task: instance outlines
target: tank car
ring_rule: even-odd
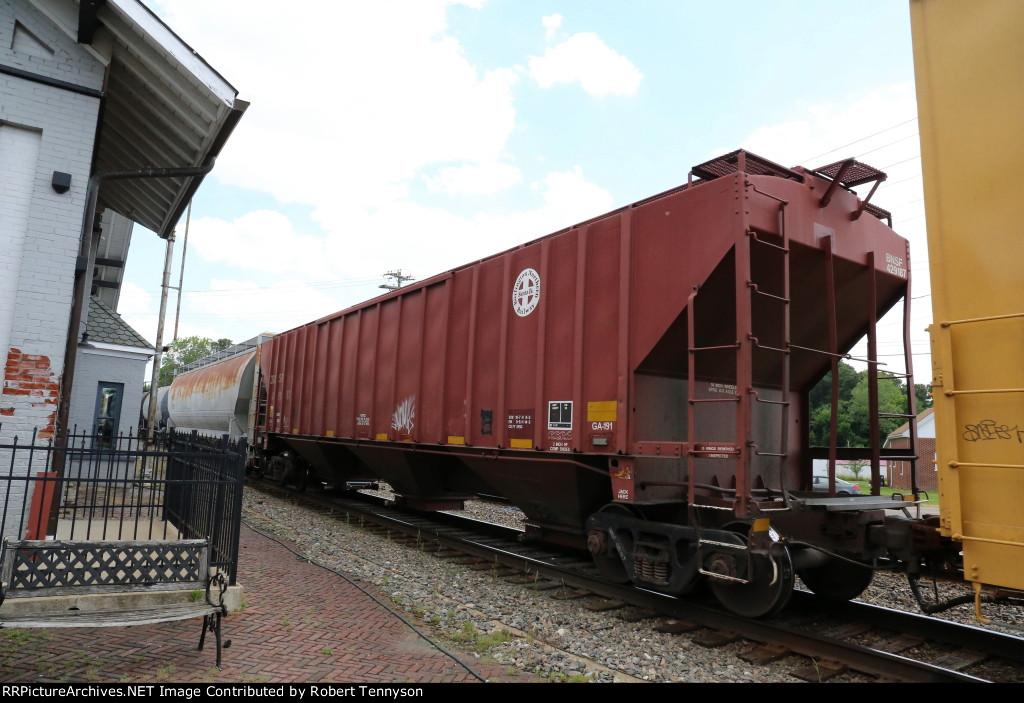
[[[155,432],[161,432],[165,431],[169,417],[169,411],[167,399],[167,395],[170,389],[169,387],[163,387],[158,389],[157,394],[157,403],[155,419]],[[143,430],[148,429],[149,419],[150,391],[146,391],[143,395],[140,408],[139,428]]]
[[[917,527],[902,504],[877,496],[882,455],[876,429],[869,448],[810,447],[807,393],[866,334],[870,374],[877,375],[876,320],[902,301],[907,319],[910,256],[907,241],[891,230],[891,215],[868,201],[885,174],[851,159],[816,169],[788,168],[742,150],[696,165],[685,185],[277,335],[261,346],[255,442],[265,461],[286,452],[307,471],[323,475],[372,475],[390,483],[401,501],[417,509],[458,509],[467,498],[482,494],[503,496],[526,513],[526,537],[586,548],[608,578],[681,595],[705,580],[723,605],[744,616],[766,616],[785,606],[798,573],[812,590],[830,598],[855,598],[871,581],[873,561],[911,555]],[[864,459],[872,465],[874,495],[842,496],[811,491],[813,459],[829,459],[833,482],[836,459]],[[891,458],[914,459],[910,449],[888,452]],[[871,186],[862,199],[852,189]]]
[[[310,471],[310,465],[289,448],[280,447],[270,452],[251,447],[251,440],[258,404],[262,400],[257,390],[261,344],[274,336],[267,332],[256,337],[226,348],[178,369],[170,386],[159,389],[159,396],[166,426],[177,431],[195,431],[203,435],[217,437],[227,436],[233,442],[244,438],[249,444],[246,468],[252,473],[304,488],[312,477],[336,487],[351,489],[374,485],[375,479],[366,472],[332,471],[329,462],[319,462],[321,469],[315,474]]]
[[[169,425],[180,430],[196,429],[205,433],[226,434],[232,440],[248,437],[250,408],[254,384],[256,350],[251,350],[187,371],[176,376],[170,387],[167,396]]]

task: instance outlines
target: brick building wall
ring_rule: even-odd
[[[103,88],[104,67],[100,61],[53,25],[52,20],[21,0],[0,0],[0,64],[8,71],[0,71],[0,359],[4,360],[3,382],[0,391],[0,442],[29,442],[35,429],[42,440],[53,437],[73,294],[73,287],[100,105],[99,98],[15,74],[20,72],[94,90]],[[50,186],[55,172],[71,174],[71,188],[60,194]],[[21,451],[5,469],[18,474],[27,470],[27,453]],[[24,499],[25,482],[11,483],[8,499],[16,506]],[[18,515],[8,515],[6,524],[0,526],[3,535],[21,533]]]
[[[86,201],[100,99],[0,71],[0,355],[5,360],[3,385],[0,395],[0,416],[4,438],[16,434],[26,439],[36,427],[44,438],[53,434],[73,290],[75,266]],[[97,91],[103,87],[104,67],[100,61],[53,25],[52,21],[30,5],[16,0],[0,0],[0,65]],[[61,195],[50,186],[54,171],[71,174],[71,189]]]
[[[917,483],[919,489],[927,491],[933,498],[938,496],[938,477],[935,461],[936,441],[934,437],[918,437],[917,442]],[[893,488],[910,492],[912,488],[910,481],[910,462],[890,461],[890,475]],[[909,438],[900,437],[891,440],[890,445],[894,448],[904,449],[909,448]]]

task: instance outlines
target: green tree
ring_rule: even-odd
[[[832,374],[830,370],[812,389],[808,395],[811,441],[811,446],[828,446],[830,436]],[[837,446],[856,446],[857,442],[851,427],[851,422],[846,410],[853,392],[858,383],[860,375],[850,364],[840,361],[838,365],[839,412],[837,418]]]
[[[868,409],[869,384],[868,375],[865,371],[860,374],[857,385],[852,392],[850,400],[845,410],[849,414],[852,431],[860,443],[852,446],[868,446],[872,423],[878,423],[880,442],[884,443],[886,436],[905,422],[908,418],[890,417],[870,417]],[[878,412],[884,414],[906,414],[909,408],[905,388],[898,379],[884,374],[878,374]]]
[[[868,410],[868,374],[866,370],[858,372],[849,364],[839,362],[839,404],[837,418],[837,447],[859,447],[868,446],[872,421],[878,424],[880,439],[883,443],[887,435],[905,422],[907,418],[870,418]],[[813,446],[829,446],[831,423],[831,371],[809,393],[810,440]],[[883,372],[878,375],[878,413],[883,414],[906,414],[909,410],[906,388],[899,379]],[[923,393],[927,393],[930,387],[923,384],[915,384],[915,393],[919,403]],[[919,412],[929,405],[918,405]]]
[[[846,465],[846,470],[853,476],[855,480],[859,480],[863,469],[868,466],[868,462],[860,459],[850,460]]]
[[[233,344],[232,340],[225,338],[217,340],[196,336],[177,339],[168,346],[162,357],[158,383],[158,387],[163,387],[171,384],[174,376],[174,370],[180,366],[187,365],[217,351],[223,350]]]
[[[829,402],[811,409],[810,422],[811,446],[828,446],[830,441],[831,421],[831,407]],[[851,430],[850,419],[845,410],[845,404],[840,402],[837,418],[837,446],[854,446],[856,442]]]
[[[932,407],[932,400],[931,396],[932,388],[932,384],[915,384],[915,392],[917,407],[917,412],[919,413],[928,408]]]
[[[841,360],[838,364],[839,390],[839,397],[840,403],[850,398],[851,394],[859,379],[859,374],[854,367]],[[809,395],[810,408],[815,408],[822,405],[831,405],[831,393],[832,375],[830,370],[819,383],[814,386]]]

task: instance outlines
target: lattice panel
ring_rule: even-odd
[[[185,543],[156,543],[143,546],[114,542],[107,545],[79,544],[13,550],[14,566],[9,589],[30,589],[45,586],[51,588],[87,586],[148,585],[154,584],[204,582],[205,576],[204,545]]]

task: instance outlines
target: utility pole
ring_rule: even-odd
[[[157,408],[158,382],[163,349],[163,335],[169,285],[169,280],[172,258],[173,245],[175,234],[172,230],[166,237],[166,251],[162,285],[162,290],[156,340],[154,352],[150,389],[148,416],[148,446],[153,446]]]
[[[384,277],[390,279],[394,279],[396,283],[392,284],[385,283],[379,286],[379,288],[390,290],[396,290],[402,286],[403,282],[414,280],[415,277],[403,275],[401,269],[397,269],[384,274]]]

